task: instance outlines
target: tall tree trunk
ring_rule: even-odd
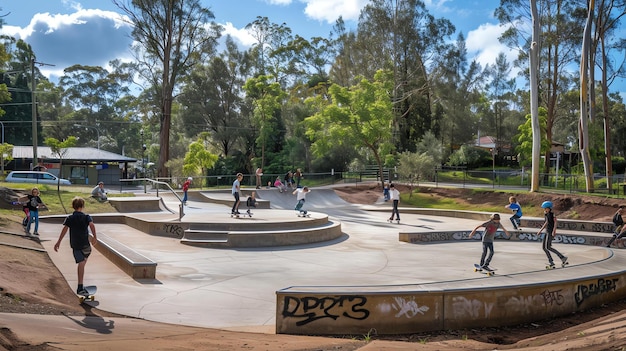
[[[594,192],[593,174],[592,165],[589,150],[588,121],[590,105],[591,107],[589,89],[589,71],[594,68],[589,66],[591,32],[591,26],[593,17],[595,2],[594,0],[590,0],[588,7],[588,15],[583,36],[583,42],[581,52],[580,75],[580,110],[579,133],[579,146],[584,168],[586,184],[586,192]]]
[[[530,66],[530,90],[531,120],[533,140],[532,145],[532,165],[531,186],[530,191],[534,192],[539,190],[539,171],[540,167],[541,139],[541,134],[539,120],[539,114],[538,107],[539,101],[538,78],[538,63],[540,32],[539,23],[539,19],[536,0],[530,0],[530,4],[532,16],[532,40],[529,54]]]

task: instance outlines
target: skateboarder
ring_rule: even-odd
[[[307,211],[302,209],[303,206],[306,200],[306,194],[311,191],[309,189],[306,185],[305,187],[301,188],[296,188],[293,192],[292,194],[297,195],[297,204],[295,208],[295,210],[305,214],[307,213]]]
[[[389,187],[389,197],[390,199],[393,203],[393,207],[391,216],[389,219],[390,222],[393,221],[394,213],[396,217],[396,221],[400,221],[398,206],[400,199],[400,192],[396,189],[395,188],[394,184],[390,184]]]
[[[562,266],[568,265],[568,258],[552,247],[552,243],[553,239],[556,234],[557,220],[552,210],[554,204],[550,201],[544,201],[541,206],[544,210],[545,219],[544,223],[537,233],[538,236],[540,236],[542,231],[546,228],[546,232],[542,243],[542,247],[548,259],[550,265],[545,268],[554,268],[555,266],[553,259],[550,253],[551,252],[555,253],[562,261]]]
[[[500,228],[510,237],[509,232],[502,225],[500,221],[500,214],[492,214],[489,221],[485,222],[473,229],[469,235],[469,239],[473,237],[479,228],[484,227],[482,239],[483,249],[479,265],[483,269],[490,271],[492,270],[489,266],[494,254],[494,248],[493,244],[495,235],[498,229]],[[488,251],[489,253],[488,257],[487,255]]]
[[[252,208],[256,208],[257,206],[257,201],[255,196],[255,192],[253,191],[246,201],[247,211],[248,216],[252,216],[251,209]]]
[[[90,229],[93,236],[92,242],[94,246],[97,242],[97,238],[95,226],[90,215],[84,213],[83,211],[85,204],[84,198],[76,197],[72,201],[72,207],[75,211],[64,220],[62,229],[58,240],[54,247],[55,252],[58,252],[61,242],[69,228],[70,234],[70,245],[72,249],[75,260],[78,266],[77,269],[78,281],[77,294],[81,295],[90,294],[84,288],[83,281],[86,262],[91,253],[91,247],[90,242],[89,231]]]
[[[240,202],[240,186],[241,182],[243,179],[243,174],[241,173],[237,173],[237,175],[232,187],[231,193],[235,199],[232,209],[231,214],[234,215],[238,215],[240,214],[238,210]]]
[[[626,226],[624,226],[624,222],[622,216],[624,205],[621,205],[617,210],[612,219],[612,221],[616,227],[614,231],[613,236],[610,240],[606,246],[606,247],[610,247],[613,242],[617,239],[619,239],[623,237],[626,231]]]
[[[192,181],[192,177],[188,177],[186,181],[183,184],[182,188],[184,195],[182,200],[183,204],[187,205],[186,204],[188,199],[188,191]]]
[[[512,223],[515,230],[519,230],[520,220],[522,216],[522,209],[515,196],[511,196],[510,198],[509,196],[509,204],[504,207],[507,208],[511,210],[513,214],[510,218],[511,223]]]

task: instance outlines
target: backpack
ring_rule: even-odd
[[[613,217],[612,221],[616,226],[620,226],[620,225],[624,224],[624,222],[622,216],[618,213],[616,213]]]

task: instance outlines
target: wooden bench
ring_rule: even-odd
[[[156,268],[157,264],[148,258],[130,248],[116,240],[103,234],[98,234],[98,244],[94,246],[98,251],[134,279],[156,279]]]

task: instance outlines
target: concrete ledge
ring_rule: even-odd
[[[443,231],[421,232],[399,232],[399,241],[417,244],[425,244],[433,242],[460,241],[482,241],[482,232],[478,231],[473,238],[469,239],[470,229],[463,231]],[[557,230],[557,235],[553,238],[553,243],[575,244],[579,245],[606,246],[612,235],[601,233],[591,233],[572,231],[566,232]],[[512,235],[509,239],[503,231],[497,231],[495,239],[500,240],[522,241],[529,242],[541,242],[543,239],[543,235],[537,235],[537,231],[529,231],[523,230],[518,232],[514,231],[508,231]],[[616,248],[618,245],[625,246],[621,240],[616,240],[614,244]]]
[[[237,231],[223,232],[225,231],[196,230],[190,229],[185,231],[184,237],[181,239],[181,243],[188,245],[221,248],[264,247],[298,245],[317,243],[337,239],[343,235],[340,222],[328,222],[323,225],[314,226],[306,228],[285,230],[257,231]]]
[[[153,212],[162,211],[167,208],[161,198],[135,197],[121,197],[119,198],[109,198],[108,201],[117,211],[121,213],[144,212]]]
[[[492,213],[473,211],[466,211],[448,210],[424,208],[400,208],[400,213],[417,214],[432,216],[459,218],[470,219],[481,221],[487,221]],[[616,226],[611,222],[603,222],[585,221],[569,219],[564,219],[558,218],[557,223],[557,229],[565,230],[590,232],[599,233],[612,233]],[[527,217],[521,217],[521,228],[535,228],[538,230],[543,224],[545,218]],[[362,206],[361,209],[368,211],[390,212],[390,207]],[[510,225],[509,219],[510,214],[501,213],[501,217],[504,225]]]
[[[606,259],[592,264],[547,271],[491,276],[487,285],[484,279],[465,280],[416,285],[377,286],[307,287],[291,287],[277,291],[276,318],[276,333],[308,335],[364,335],[375,329],[378,334],[395,334],[416,333],[440,330],[516,325],[570,314],[626,298],[626,271],[613,268],[626,266],[626,257],[612,255]]]
[[[205,201],[211,203],[222,204],[231,207],[234,202],[234,198],[230,191],[211,191],[209,192],[201,192],[203,199],[200,201]],[[247,197],[251,195],[252,190],[242,190],[240,197],[240,208],[246,208],[246,203]],[[270,201],[262,199],[257,197],[257,209],[270,209]]]
[[[103,234],[98,234],[98,244],[94,246],[100,253],[111,261],[123,271],[134,279],[156,279],[156,270],[157,264],[146,257],[140,254],[116,240],[109,237]]]

